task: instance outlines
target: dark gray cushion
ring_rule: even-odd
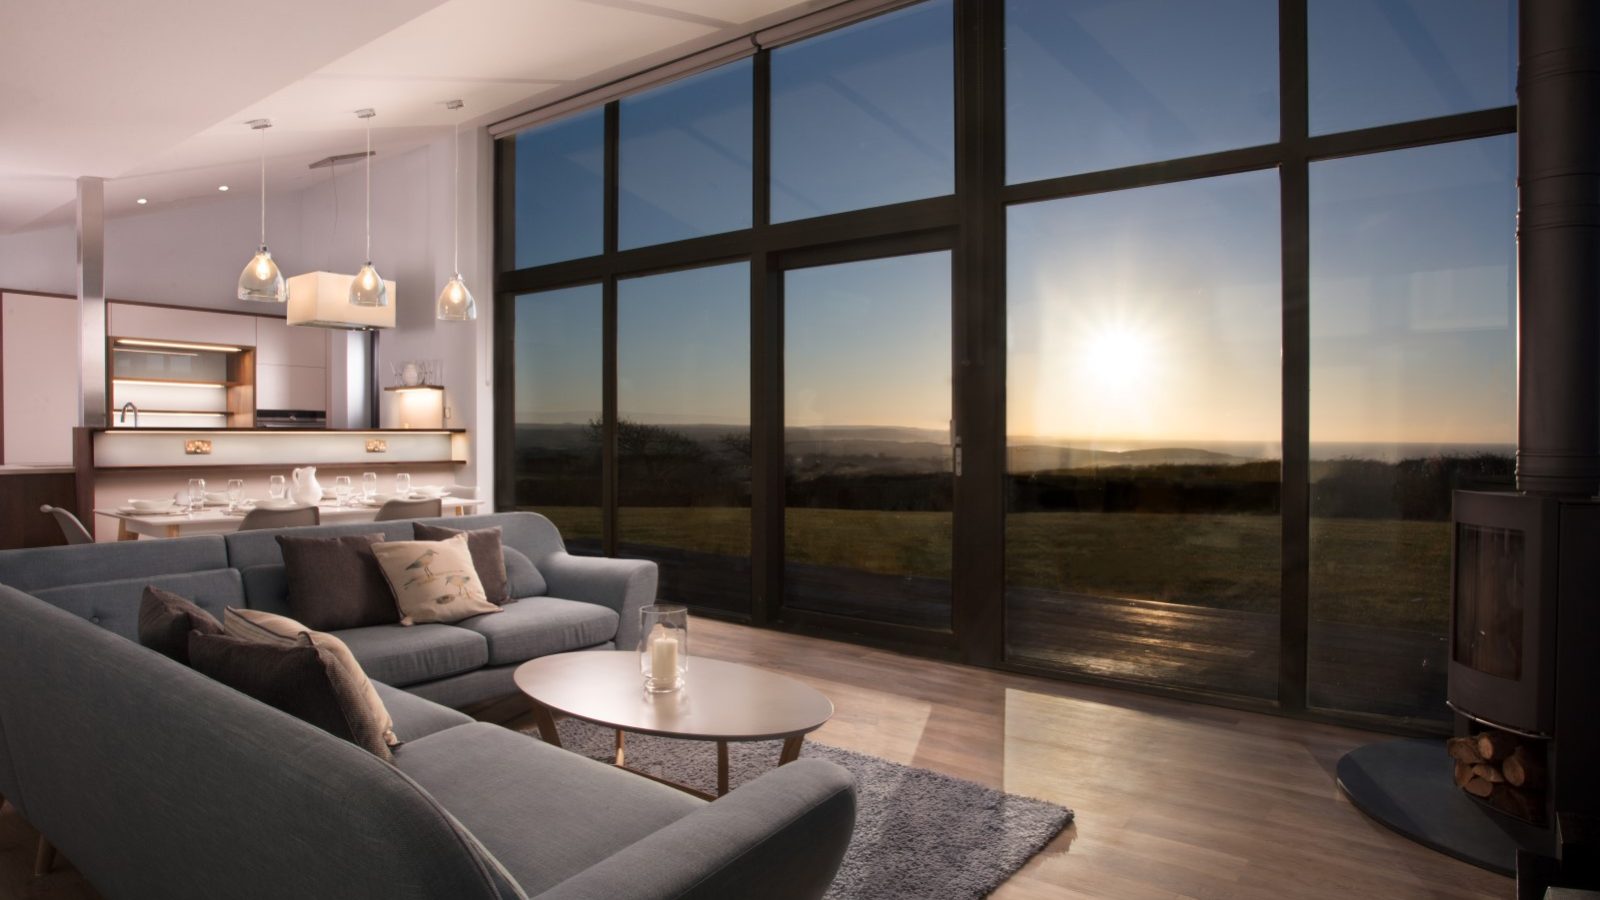
[[[240,571],[246,607],[292,618],[288,603],[288,583],[286,567],[280,563],[251,566]]]
[[[611,609],[594,604],[551,597],[529,597],[505,607],[501,612],[477,616],[455,623],[457,627],[468,629],[484,636],[488,643],[488,665],[495,666],[518,663],[540,656],[582,649],[609,641],[617,632],[618,614]]]
[[[91,582],[130,579],[222,569],[230,566],[222,536],[206,535],[195,537],[154,541],[129,541],[0,551],[0,583],[38,595],[40,590]]]
[[[546,581],[538,569],[525,554],[514,548],[503,546],[502,553],[507,572],[508,592],[512,599],[544,595],[547,590]]]
[[[392,592],[371,550],[371,544],[385,540],[381,533],[337,536],[278,534],[277,539],[283,554],[287,581],[287,601],[292,618],[311,629],[321,631],[336,631],[399,622],[400,616]]]
[[[378,533],[384,536],[386,540],[412,540],[412,526],[409,521],[389,522],[369,522],[347,524],[311,526],[295,528],[254,530],[231,533],[224,538],[228,564],[241,570],[259,565],[282,565],[284,561],[276,539],[278,535],[326,537]]]
[[[395,752],[395,765],[419,784],[466,827],[500,861],[529,895],[537,894],[707,804],[683,792],[545,744],[532,737],[479,722],[408,742]]]
[[[467,531],[417,521],[414,525],[416,541],[444,541],[458,534],[465,534],[474,570],[489,602],[502,606],[512,598],[507,589],[507,575],[505,559],[502,549],[501,528],[497,526]]]
[[[372,685],[379,695],[393,720],[396,736],[402,741],[414,740],[446,729],[473,722],[472,718],[458,711],[418,696],[407,691],[374,681]]]
[[[565,547],[559,532],[547,517],[528,511],[513,511],[480,515],[419,520],[425,523],[466,530],[498,526],[502,528],[502,542],[504,547],[518,550],[536,565],[542,566],[545,558],[553,554],[565,552]]]
[[[239,572],[224,567],[218,570],[174,575],[136,577],[59,587],[34,592],[34,596],[133,641],[138,642],[138,612],[145,586],[155,586],[185,597],[201,609],[220,619],[226,606],[242,604],[243,592]]]
[[[338,662],[325,650],[313,644],[309,634],[301,633],[292,644],[269,643],[224,635],[195,633],[189,635],[190,662],[196,671],[387,760],[392,757],[385,736],[388,722],[379,722],[371,716],[359,692],[342,676]]]
[[[190,632],[196,632],[208,635],[222,634],[222,624],[214,617],[181,596],[153,586],[147,586],[142,594],[138,615],[138,639],[140,644],[185,665],[189,664],[188,650]]]
[[[396,624],[342,630],[333,633],[346,643],[370,679],[399,687],[440,678],[483,667],[488,661],[488,644],[483,636],[472,631],[450,625],[435,624],[404,626]]]

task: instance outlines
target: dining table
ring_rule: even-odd
[[[172,538],[208,534],[225,534],[237,531],[250,507],[244,503],[230,511],[226,505],[208,505],[195,510],[175,509],[171,511],[149,512],[131,511],[125,508],[96,509],[94,514],[116,519],[118,523],[118,540],[134,540],[141,537]],[[359,523],[375,520],[381,504],[356,501],[341,506],[335,502],[324,501],[318,505],[321,524]],[[444,515],[464,515],[479,510],[488,500],[445,496],[441,498]]]

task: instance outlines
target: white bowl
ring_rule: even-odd
[[[170,498],[164,498],[160,499],[130,499],[128,502],[130,507],[140,511],[159,511],[167,509],[174,505],[174,500]]]
[[[446,493],[446,489],[438,486],[430,485],[419,486],[413,487],[412,492],[413,496],[423,499],[432,499],[442,497]]]

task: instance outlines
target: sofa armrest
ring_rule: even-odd
[[[854,778],[840,766],[821,760],[803,759],[769,772],[538,895],[552,900],[706,900],[733,897],[759,897],[765,900],[811,900],[822,897],[832,882],[848,846],[854,826],[856,805]]]
[[[652,561],[575,556],[562,551],[542,558],[537,565],[546,582],[548,595],[564,599],[588,602],[611,608],[619,614],[619,622],[614,644],[620,650],[636,649],[640,638],[640,608],[655,602],[658,579],[657,565]]]

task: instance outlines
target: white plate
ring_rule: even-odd
[[[117,507],[117,512],[131,516],[153,516],[176,515],[185,514],[187,510],[173,506],[163,509],[140,509],[129,506]]]
[[[172,498],[156,499],[149,499],[131,498],[126,505],[130,509],[143,512],[160,512],[168,510],[175,506],[175,502]]]
[[[272,509],[286,509],[295,507],[299,505],[297,502],[291,499],[269,499],[256,500],[254,504],[257,508]]]

